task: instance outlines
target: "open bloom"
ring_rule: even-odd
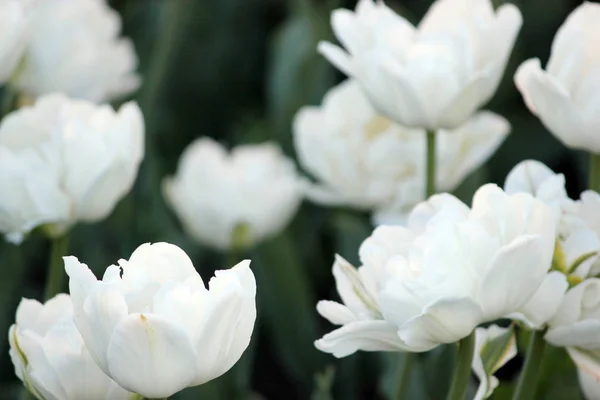
[[[380,1],[360,0],[354,12],[344,9],[334,10],[331,20],[334,32],[346,51],[327,42],[319,44],[319,50],[341,71],[359,81],[365,93],[378,111],[394,121],[408,127],[430,129],[454,129],[465,123],[470,116],[493,96],[499,84],[522,21],[521,13],[514,5],[504,4],[495,11],[491,0],[436,0],[417,27],[395,13]]]
[[[73,97],[99,102],[105,102],[130,93],[139,86],[139,78],[135,71],[137,67],[137,58],[131,40],[119,38],[122,23],[119,14],[110,8],[106,1],[90,0],[63,0],[59,1],[39,1],[32,18],[30,36],[28,42],[23,65],[14,83],[18,89],[29,95],[36,96],[52,92],[61,92]]]
[[[10,354],[16,374],[29,390],[40,400],[128,400],[131,394],[117,384],[101,371],[90,355],[73,321],[73,309],[70,297],[64,294],[60,294],[43,304],[31,299],[23,299],[17,309],[16,322],[9,330]]]
[[[5,83],[10,79],[24,52],[27,43],[28,33],[32,2],[24,0],[0,0],[0,85]]]
[[[364,95],[357,81],[349,80],[330,90],[321,107],[303,107],[296,116],[294,123],[294,140],[300,161],[307,171],[319,179],[319,183],[310,187],[308,198],[323,204],[345,205],[368,210],[384,210],[381,214],[407,215],[412,207],[424,199],[426,138],[424,130],[405,128],[377,114]],[[497,115],[489,112],[482,112],[477,114],[461,127],[453,131],[439,131],[437,150],[437,187],[444,191],[452,191],[471,172],[481,165],[499,146],[510,130],[509,122]]]
[[[378,305],[377,295],[386,281],[385,260],[402,250],[396,244],[403,241],[403,232],[386,227],[380,227],[368,238],[364,241],[360,248],[359,253],[362,265],[357,269],[338,255],[332,269],[336,283],[336,287],[343,304],[337,302],[324,300],[317,303],[317,311],[333,324],[341,327],[327,334],[314,343],[319,350],[332,354],[337,357],[345,357],[359,350],[368,351],[393,351],[412,350],[397,335],[397,328],[392,324],[384,320]]]
[[[545,70],[541,68],[540,59],[531,59],[524,62],[516,72],[515,81],[529,109],[540,118],[546,128],[568,147],[600,153],[600,137],[597,131],[600,124],[600,54],[597,50],[600,37],[600,3],[585,2],[574,10],[558,31],[552,45],[551,55]]]
[[[384,288],[379,294],[379,305],[384,318],[397,326],[399,337],[408,345],[423,351],[430,350],[439,344],[455,342],[469,335],[479,324],[507,316],[519,310],[530,298],[542,283],[551,264],[555,239],[555,222],[550,208],[530,195],[522,193],[507,195],[497,185],[483,185],[474,196],[471,209],[449,194],[435,195],[414,209],[411,218],[420,221],[420,229],[416,224],[407,228],[399,226],[392,227],[404,236],[405,240],[397,242],[397,246],[404,249],[400,253],[388,259],[385,267],[390,275]]]
[[[60,94],[53,94],[41,97],[34,106],[22,108],[6,116],[0,125],[0,164],[3,170],[0,179],[0,231],[14,242],[19,242],[25,234],[37,226],[48,225],[47,232],[52,235],[59,234],[78,221],[91,222],[100,220],[108,216],[118,202],[132,187],[143,155],[144,135],[143,117],[139,108],[135,103],[127,103],[116,112],[109,105],[97,106],[84,100],[72,100]]]
[[[297,211],[303,196],[303,184],[297,175],[293,164],[274,143],[239,146],[229,152],[220,144],[209,138],[201,138],[190,144],[181,157],[176,175],[164,181],[164,195],[177,214],[187,232],[200,242],[224,250],[232,247],[243,248],[250,247],[265,238],[276,234],[286,226]]]
[[[187,387],[200,385],[225,373],[236,363],[249,344],[256,316],[255,296],[256,282],[247,260],[243,261],[229,270],[218,271],[210,281],[208,291],[189,258],[180,248],[167,243],[143,244],[133,253],[128,261],[120,260],[119,266],[113,265],[107,268],[102,280],[98,281],[89,268],[74,257],[65,257],[65,268],[70,278],[70,289],[74,310],[74,320],[90,353],[100,368],[124,388],[148,398],[166,398]]]

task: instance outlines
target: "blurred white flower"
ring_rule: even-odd
[[[144,150],[144,121],[140,110],[136,103],[127,103],[117,112],[107,105],[97,106],[84,100],[72,100],[60,94],[51,94],[40,98],[34,106],[22,108],[6,116],[0,125],[0,185],[0,230],[8,239],[18,243],[31,229],[48,223],[48,234],[59,234],[78,221],[91,222],[100,220],[108,216],[120,199],[128,193],[134,183]]]
[[[30,0],[0,0],[0,85],[5,83],[11,78],[23,55],[27,43],[31,13],[31,8],[34,2]]]
[[[165,197],[176,213],[187,232],[199,242],[224,250],[234,247],[241,248],[250,247],[265,238],[276,234],[284,228],[296,213],[303,196],[303,184],[296,173],[294,165],[274,143],[238,146],[229,152],[222,146],[210,138],[200,138],[189,145],[180,158],[178,169],[175,176],[165,179],[163,189]]]
[[[449,194],[433,196],[427,203],[418,205],[409,219],[409,227],[393,226],[406,240],[395,240],[400,252],[387,260],[385,268],[390,277],[379,295],[379,306],[385,320],[397,325],[399,337],[409,346],[426,351],[442,343],[456,342],[470,334],[479,324],[507,316],[519,310],[539,288],[550,268],[555,240],[555,222],[550,208],[530,195],[522,193],[508,195],[492,184],[482,186],[474,196],[471,209]]]
[[[101,103],[129,94],[139,86],[140,80],[136,72],[138,60],[131,40],[119,38],[122,23],[121,18],[104,0],[62,0],[60,1],[39,1],[32,18],[30,34],[23,64],[14,82],[18,89],[29,95],[38,96],[52,92],[61,92],[73,97]]]
[[[531,59],[524,62],[519,68],[515,76],[515,82],[522,94],[529,109],[540,118],[546,128],[568,147],[600,153],[600,137],[597,132],[600,125],[600,54],[597,50],[600,39],[600,4],[586,1],[573,11],[558,31],[552,45],[551,55],[545,70],[542,70],[539,59]]]
[[[256,284],[248,259],[228,270],[218,271],[210,281],[208,290],[186,253],[176,246],[165,243],[143,244],[133,253],[128,261],[120,260],[119,266],[113,265],[107,268],[102,281],[98,281],[91,271],[74,257],[65,257],[65,268],[70,278],[70,288],[75,314],[74,320],[92,356],[100,368],[124,388],[148,398],[166,398],[187,387],[200,385],[225,373],[237,362],[249,344],[256,316],[255,296]]]
[[[417,27],[392,11],[382,1],[360,0],[354,12],[344,9],[334,10],[331,20],[334,32],[346,51],[328,42],[319,43],[319,50],[339,69],[346,74],[357,79],[371,102],[380,113],[405,126],[433,130],[442,128],[451,129],[459,127],[493,96],[499,84],[522,22],[521,14],[514,5],[504,4],[495,11],[491,0],[436,0]]]
[[[362,209],[379,211],[376,218],[379,223],[386,223],[406,216],[417,203],[424,200],[425,158],[425,132],[420,129],[407,129],[376,114],[355,80],[349,80],[330,90],[325,97],[321,107],[303,107],[296,116],[294,123],[294,140],[299,159],[304,168],[320,181],[310,187],[307,196],[313,201],[328,205],[347,205]],[[453,191],[466,176],[486,161],[501,143],[510,130],[510,125],[504,118],[489,112],[482,112],[477,114],[461,127],[451,132],[441,130],[438,135],[437,156],[437,187],[442,191]]]
[[[600,352],[580,351],[572,348],[567,350],[577,368],[580,385],[583,393],[586,400],[600,400]]]
[[[472,368],[479,380],[479,387],[473,400],[481,400],[490,397],[499,384],[498,380],[493,374],[518,354],[516,338],[513,332],[510,328],[503,328],[496,325],[492,325],[486,328],[479,328],[475,329],[476,335],[475,351],[472,363]]]
[[[395,230],[389,227],[380,227],[374,231],[372,235],[364,241],[360,248],[359,253],[362,265],[357,269],[338,255],[333,266],[333,273],[336,283],[336,287],[343,304],[332,301],[320,301],[317,305],[317,312],[332,323],[341,327],[327,334],[315,342],[315,346],[320,350],[332,354],[337,357],[345,357],[359,350],[366,351],[395,351],[412,350],[400,338],[394,325],[384,320],[378,306],[377,295],[385,283],[387,275],[385,269],[385,261],[400,251],[397,244],[404,241],[402,236],[404,232]]]
[[[117,384],[101,371],[90,355],[73,321],[73,307],[70,297],[64,294],[60,294],[43,304],[31,299],[23,299],[17,309],[16,322],[9,331],[10,354],[16,374],[35,397],[40,400],[127,400],[131,394]]]

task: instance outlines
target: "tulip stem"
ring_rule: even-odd
[[[426,136],[426,199],[436,193],[436,131],[427,131]]]
[[[597,192],[600,192],[600,154],[590,153],[589,173],[588,180],[588,188]]]
[[[407,352],[403,353],[404,357],[404,361],[400,371],[399,381],[397,385],[396,397],[394,398],[397,400],[402,400],[407,399],[407,392],[410,386],[410,375],[413,359],[414,361],[415,353]]]
[[[449,393],[447,396],[447,400],[464,400],[465,398],[469,378],[471,374],[472,363],[475,345],[475,330],[471,334],[459,341],[458,346],[458,355],[457,364],[455,368]]]
[[[534,399],[540,368],[545,347],[544,330],[537,330],[532,332],[527,351],[525,364],[522,370],[513,398],[513,400],[525,400]]]
[[[62,291],[63,289],[65,273],[64,268],[64,263],[62,257],[65,256],[68,249],[68,235],[66,234],[53,239],[52,238],[50,259],[46,281],[46,285],[44,294],[44,298],[47,300],[53,297]]]

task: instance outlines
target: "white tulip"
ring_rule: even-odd
[[[518,354],[516,338],[510,329],[500,327],[496,325],[492,325],[487,328],[476,328],[476,337],[475,350],[472,365],[473,370],[479,380],[479,387],[473,400],[481,400],[490,397],[499,384],[498,380],[493,374]],[[500,352],[496,352],[488,349],[491,347]],[[500,343],[493,342],[501,339]],[[490,360],[490,356],[495,358]]]
[[[60,234],[78,221],[91,222],[100,220],[108,216],[118,202],[132,188],[144,150],[144,123],[140,108],[134,103],[127,103],[117,112],[107,105],[97,106],[84,100],[72,100],[60,94],[52,94],[40,98],[34,106],[22,108],[6,116],[0,125],[0,165],[3,172],[0,177],[0,231],[13,241],[19,242],[25,234],[37,226],[46,225],[50,234]]]
[[[255,296],[256,284],[248,259],[228,270],[217,271],[210,281],[208,290],[186,253],[176,246],[165,243],[143,244],[133,253],[128,261],[120,260],[118,265],[109,266],[100,282],[88,268],[74,257],[65,257],[65,268],[70,278],[70,288],[75,314],[74,320],[92,356],[101,369],[123,387],[148,398],[165,398],[187,387],[200,385],[225,373],[237,362],[249,344],[256,316]]]
[[[138,61],[131,40],[119,38],[122,23],[121,18],[104,0],[71,0],[51,1],[40,1],[32,17],[30,34],[23,65],[14,82],[18,89],[29,95],[38,96],[52,92],[62,92],[70,96],[98,102],[105,102],[129,94],[139,86],[140,80],[135,71]]]
[[[344,9],[334,10],[331,20],[334,32],[346,51],[326,41],[319,44],[319,50],[339,69],[347,75],[357,79],[371,102],[380,113],[405,126],[433,130],[442,128],[451,129],[459,127],[493,96],[499,84],[522,21],[521,13],[514,5],[506,4],[494,11],[491,0],[436,0],[417,27],[395,13],[380,1],[360,0],[354,12]]]
[[[325,97],[321,107],[303,107],[296,116],[294,123],[294,135],[295,145],[300,162],[320,183],[311,187],[307,195],[316,202],[328,205],[347,205],[362,209],[380,211],[382,222],[408,214],[414,205],[424,200],[425,160],[425,132],[421,129],[407,129],[378,115],[363,94],[357,81],[349,80],[330,90]],[[482,112],[477,114],[461,127],[453,131],[439,131],[437,151],[437,186],[443,191],[452,191],[471,172],[481,165],[499,146],[510,130],[509,122],[497,115],[489,112]]]
[[[340,256],[336,256],[336,260],[333,266],[333,273],[336,283],[336,287],[343,304],[332,301],[320,301],[317,305],[317,311],[333,324],[342,326],[327,334],[315,342],[315,346],[320,350],[332,354],[336,357],[345,357],[359,350],[368,351],[410,351],[411,347],[407,345],[397,336],[397,328],[392,324],[384,320],[378,306],[377,295],[386,281],[385,261],[399,251],[396,244],[405,240],[402,236],[404,232],[387,227],[380,227],[374,231],[372,235],[363,242],[359,251],[362,266],[356,269]]]
[[[600,353],[596,352],[586,351],[585,352],[570,348],[568,352],[576,366],[579,380],[582,391],[586,400],[600,400]]]
[[[508,195],[491,183],[480,188],[474,196],[471,209],[449,195],[433,196],[429,202],[440,202],[436,205],[425,203],[416,207],[414,212],[422,215],[415,226],[406,228],[399,226],[394,227],[406,240],[395,242],[400,254],[388,259],[385,268],[390,275],[384,288],[379,294],[378,303],[385,320],[397,325],[399,338],[412,348],[427,351],[442,343],[456,342],[470,334],[477,325],[510,315],[526,304],[542,283],[550,267],[556,234],[555,222],[550,208],[526,193]]]
[[[29,24],[33,2],[25,0],[0,0],[0,85],[8,81],[11,77],[23,55],[27,43],[29,28]]]
[[[568,147],[590,151],[596,153],[600,153],[600,137],[597,132],[600,121],[600,55],[597,49],[600,38],[600,3],[585,2],[574,10],[558,31],[552,45],[551,55],[545,70],[542,70],[539,59],[531,59],[524,62],[519,68],[515,76],[515,82],[522,94],[529,109],[540,118],[546,128]]]
[[[188,233],[201,243],[224,250],[234,247],[241,248],[250,247],[265,238],[275,235],[285,227],[296,213],[302,198],[304,187],[296,172],[293,164],[274,143],[239,146],[229,152],[220,144],[209,138],[201,138],[191,143],[181,156],[176,176],[165,179],[163,187],[165,198],[175,211]]]
[[[91,357],[73,321],[73,307],[70,297],[64,294],[60,294],[43,304],[31,299],[23,299],[17,309],[16,322],[9,330],[10,355],[18,377],[38,400],[124,400],[131,399],[132,394],[119,386],[99,369]]]

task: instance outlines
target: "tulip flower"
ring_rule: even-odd
[[[73,307],[70,297],[65,294],[60,294],[43,304],[31,299],[22,299],[16,314],[16,323],[11,326],[9,332],[10,354],[17,376],[38,400],[128,400],[133,398],[131,393],[122,388],[101,371],[90,355],[73,321]]]
[[[575,364],[577,368],[578,375],[580,386],[586,400],[596,400],[600,399],[600,353],[587,351],[587,352],[572,349],[568,349],[568,353]]]
[[[60,94],[52,94],[40,98],[34,106],[22,108],[6,116],[0,125],[0,186],[0,230],[10,240],[17,243],[32,229],[41,226],[50,237],[62,236],[75,222],[94,222],[106,218],[113,210],[117,202],[127,194],[134,183],[144,150],[144,123],[140,108],[134,103],[127,103],[114,112],[109,105],[97,106],[84,100],[72,100]]]
[[[240,249],[251,247],[265,238],[275,235],[285,227],[296,213],[302,199],[304,185],[297,175],[293,163],[283,155],[280,149],[273,143],[239,146],[229,152],[218,143],[208,138],[201,138],[189,145],[182,155],[175,176],[165,180],[163,188],[166,200],[173,208],[187,232],[199,242],[221,250]]]
[[[585,150],[595,153],[600,153],[600,136],[598,136],[598,127],[600,123],[600,99],[598,95],[600,88],[600,54],[597,50],[600,33],[598,22],[600,18],[600,3],[585,2],[574,10],[557,32],[553,43],[550,57],[545,70],[541,69],[540,59],[531,59],[524,62],[516,72],[515,81],[529,109],[539,118],[549,131],[568,147]]]
[[[349,80],[330,90],[325,97],[321,107],[303,107],[296,116],[294,123],[294,140],[299,159],[304,168],[319,180],[317,184],[310,186],[307,195],[313,201],[327,205],[347,205],[358,209],[375,210],[377,223],[405,220],[412,207],[424,199],[425,167],[425,130],[405,128],[377,114],[363,94],[357,81]],[[504,118],[490,112],[479,112],[460,128],[453,131],[440,131],[438,136],[437,163],[439,170],[436,187],[443,191],[450,191],[456,188],[466,176],[486,161],[502,142],[510,130],[510,125]]]
[[[319,43],[319,50],[329,61],[345,74],[358,80],[365,93],[378,112],[403,126],[430,130],[445,129],[455,129],[462,125],[483,105],[493,96],[499,84],[522,22],[521,14],[514,5],[504,4],[495,11],[491,0],[436,0],[417,27],[395,13],[381,1],[360,0],[354,12],[344,9],[334,10],[331,19],[333,30],[345,50],[327,42]]]
[[[20,60],[24,52],[27,43],[32,2],[24,0],[2,0],[0,3],[0,84],[3,84],[10,79]]]
[[[122,260],[106,269],[102,280],[98,281],[89,268],[74,257],[65,257],[65,268],[70,280],[69,284],[74,310],[74,320],[90,353],[100,368],[125,389],[151,399],[166,398],[187,387],[201,385],[227,372],[239,359],[249,344],[256,316],[256,283],[248,261],[243,261],[229,270],[217,271],[206,288],[188,256],[178,247],[167,243],[143,244],[133,253],[128,261]]]
[[[136,71],[138,60],[131,41],[119,37],[122,23],[120,15],[109,6],[106,1],[90,0],[73,0],[47,1],[43,0],[38,2],[32,17],[30,34],[23,63],[14,81],[16,88],[25,94],[35,97],[52,92],[62,92],[69,96],[101,103],[127,95],[139,87],[140,81]]]

